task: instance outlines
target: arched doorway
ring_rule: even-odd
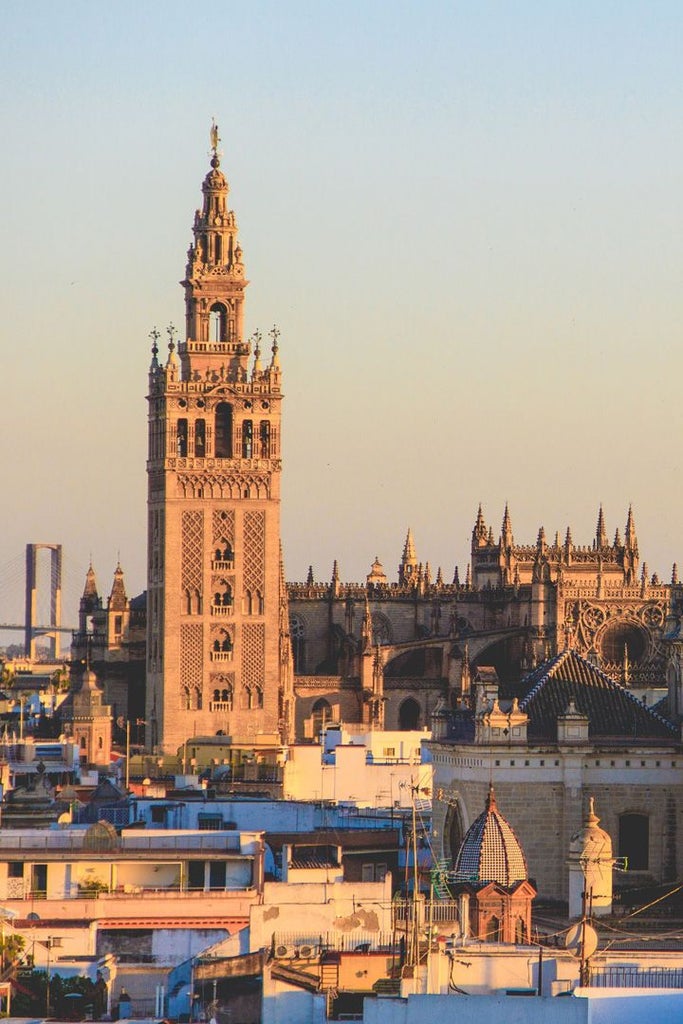
[[[325,726],[330,723],[332,716],[332,708],[329,702],[324,698],[319,698],[313,705],[311,714],[313,733],[313,738],[318,739]]]
[[[420,728],[421,709],[419,703],[413,698],[406,698],[399,707],[399,730],[404,731],[416,730]]]

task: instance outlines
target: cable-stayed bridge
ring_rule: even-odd
[[[77,608],[82,586],[83,573],[68,572],[65,577],[62,545],[49,543],[27,543],[24,557],[19,555],[0,566],[0,632],[22,632],[24,636],[24,652],[26,657],[34,659],[36,655],[36,639],[47,636],[49,643],[49,656],[51,660],[59,659],[61,634],[71,633],[76,627],[64,623],[62,613],[64,598],[69,608]],[[24,609],[23,622],[17,622],[22,590]],[[66,577],[67,582],[66,595],[63,585]]]

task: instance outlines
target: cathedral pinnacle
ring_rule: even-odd
[[[598,519],[596,529],[595,546],[598,551],[608,546],[607,536],[605,527],[602,503],[599,507]]]
[[[124,580],[124,574],[119,561],[115,570],[112,587],[108,601],[108,608],[111,610],[120,611],[125,610],[127,599]]]
[[[501,531],[501,546],[505,549],[512,547],[514,542],[508,504],[506,501]]]
[[[629,505],[625,534],[625,541],[626,547],[636,552],[638,546],[634,520],[634,518],[631,505]]]
[[[399,579],[399,583],[404,584],[414,582],[417,572],[418,566],[414,541],[411,528],[409,526],[404,546],[401,562],[398,569]]]
[[[416,554],[414,541],[411,528],[409,526],[403,552],[403,562],[416,562]]]
[[[91,559],[86,575],[86,579],[82,599],[97,599],[98,595],[96,577]]]
[[[484,546],[487,541],[488,533],[483,514],[481,502],[478,507],[478,511],[472,536],[472,542],[474,547]]]

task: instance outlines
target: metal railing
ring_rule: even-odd
[[[132,851],[153,854],[168,852],[202,851],[219,853],[228,852],[240,852],[240,835],[224,831],[199,835],[169,835],[160,830],[150,833],[129,831],[115,847],[111,848],[104,843],[101,848],[90,842],[85,842],[86,832],[75,834],[37,830],[29,836],[21,836],[15,831],[0,831],[0,851],[32,853],[50,850],[65,852],[77,851],[92,854],[109,854],[115,859]]]
[[[290,959],[298,958],[302,946],[307,954],[309,949],[315,952],[337,951],[341,952],[398,951],[401,939],[391,932],[377,932],[355,932],[351,934],[339,932],[310,933],[296,932],[279,932],[274,934],[272,947],[274,951],[281,947],[286,948],[291,954]]]
[[[678,989],[683,988],[683,969],[678,968],[656,967],[641,970],[637,967],[613,965],[591,969],[590,982],[591,987],[648,988],[667,988]]]

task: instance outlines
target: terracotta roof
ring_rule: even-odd
[[[521,690],[525,695],[520,701],[520,709],[529,715],[528,737],[555,740],[557,733],[557,717],[564,714],[572,700],[577,710],[589,718],[589,737],[596,738],[655,740],[673,740],[678,738],[678,731],[674,725],[639,701],[632,693],[573,650],[566,650],[540,666],[522,680]]]

